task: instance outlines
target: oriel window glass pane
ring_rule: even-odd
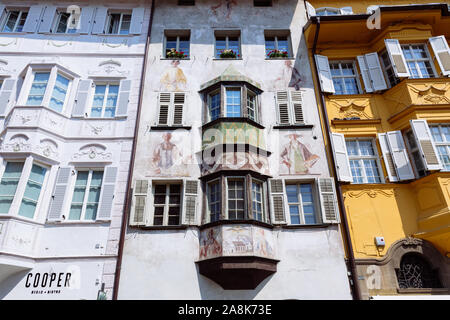
[[[5,214],[9,212],[10,207],[15,195],[16,191],[22,173],[24,162],[7,162],[3,176],[0,183],[0,213]]]
[[[34,75],[34,79],[31,87],[27,102],[26,104],[29,105],[33,106],[37,106],[41,105],[44,97],[49,78],[50,74],[49,72],[36,72]]]
[[[241,115],[241,93],[240,89],[227,89],[226,92],[226,116],[229,117],[240,117]]]
[[[19,209],[19,215],[30,218],[34,217],[35,212],[40,195],[45,176],[47,169],[37,165],[33,164],[27,184],[25,190],[21,205]]]
[[[50,101],[50,107],[56,111],[61,112],[63,108],[70,80],[63,76],[59,74],[58,73],[55,84]]]

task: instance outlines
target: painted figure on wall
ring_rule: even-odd
[[[154,149],[153,154],[151,161],[152,175],[176,175],[187,176],[188,174],[187,166],[184,158],[182,149],[172,142],[172,133],[165,133],[162,137],[162,142],[158,143]]]
[[[237,5],[237,0],[219,0],[219,4],[215,6],[212,6],[211,9],[214,15],[217,16],[217,9],[218,9],[223,6],[223,2],[225,2],[226,12],[226,18],[229,19],[231,15],[233,5]]]
[[[177,60],[171,61],[171,66],[166,70],[160,80],[161,84],[161,91],[186,91],[187,79],[182,69],[178,67],[181,62]]]
[[[206,234],[202,234],[200,244],[200,258],[209,258],[222,255],[222,248],[219,229],[215,229],[213,228],[211,229],[206,231]]]
[[[311,167],[319,160],[319,156],[310,152],[306,146],[298,140],[302,137],[295,133],[288,134],[289,142],[282,147],[282,150],[280,155],[281,159],[281,165],[287,167],[288,171],[288,174],[308,174]]]

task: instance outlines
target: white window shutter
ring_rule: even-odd
[[[46,7],[45,5],[44,13],[41,20],[39,27],[39,33],[46,33],[51,31],[51,29],[55,16],[56,10],[56,6],[48,5]]]
[[[16,82],[16,79],[5,79],[2,85],[0,95],[0,116],[4,116],[7,112],[11,103],[14,99],[13,93],[14,93],[15,86]]]
[[[334,149],[335,155],[336,169],[338,176],[338,180],[346,182],[352,182],[353,180],[351,172],[349,159],[347,151],[345,138],[343,134],[336,133],[332,133],[332,141]]]
[[[185,93],[174,93],[173,114],[173,125],[181,126],[184,122],[183,120],[183,116],[185,108],[185,97],[186,99]]]
[[[287,224],[286,215],[287,211],[286,207],[285,194],[284,189],[285,191],[284,181],[281,179],[270,179],[269,184],[271,216],[272,222],[274,224]]]
[[[396,76],[401,78],[402,77],[410,77],[410,73],[400,44],[397,39],[385,39],[385,43],[390,59],[392,65]]]
[[[306,9],[307,9],[308,17],[311,18],[312,16],[316,16],[316,11],[314,7],[307,1],[305,1]]]
[[[328,58],[325,56],[319,55],[315,55],[315,58],[319,76],[319,81],[323,92],[334,93],[335,93],[335,90],[333,82],[330,68]]]
[[[390,150],[388,141],[386,135],[386,133],[379,133],[378,136],[383,158],[390,182],[395,182],[399,181],[396,170],[392,154]]]
[[[357,58],[360,69],[364,84],[365,90],[365,91],[369,93],[374,91],[372,85],[372,83],[369,72],[369,68],[368,67],[364,56],[357,56]]]
[[[302,92],[300,91],[290,91],[290,99],[292,107],[291,110],[293,110],[294,115],[293,113],[294,123],[297,124],[304,124],[303,106],[302,103]]]
[[[415,179],[415,175],[410,162],[408,154],[403,138],[401,131],[392,131],[386,133],[386,136],[392,156],[398,177],[399,181]]]
[[[441,170],[443,167],[439,158],[435,144],[434,144],[432,136],[426,120],[410,120],[411,127],[413,132],[423,160],[425,168],[430,171],[435,170]]]
[[[88,7],[83,7],[81,10],[80,23],[79,28],[80,26],[79,33],[82,34],[88,34],[93,23],[93,14],[94,16],[95,7],[90,6]]]
[[[172,100],[172,94],[170,93],[160,93],[159,96],[159,106],[158,121],[158,125],[169,125],[169,120],[170,108]]]
[[[343,7],[341,8],[340,9],[340,13],[343,15],[349,15],[353,14],[352,7]]]
[[[447,41],[445,37],[444,35],[440,36],[429,38],[429,41],[434,52],[439,65],[444,76],[450,76],[450,49]]]
[[[58,171],[53,192],[48,214],[47,219],[49,221],[62,221],[62,211],[64,207],[64,203],[73,168],[71,167],[60,167]]]
[[[142,27],[144,18],[145,8],[134,8],[132,11],[132,15],[130,27],[130,34],[141,34],[142,30]]]
[[[92,30],[92,34],[102,34],[104,33],[107,15],[108,9],[105,7],[97,7],[96,9],[94,21]]]
[[[116,167],[106,167],[104,172],[100,198],[96,220],[110,220],[112,212],[114,199],[114,193],[118,168]]]
[[[72,112],[72,117],[84,117],[89,96],[89,92],[92,86],[92,80],[80,80],[78,84],[78,88],[75,101]]]
[[[127,116],[127,112],[129,101],[131,89],[131,80],[121,80],[120,82],[118,99],[117,102],[117,107],[116,116]]]
[[[133,191],[132,204],[130,212],[130,219],[129,224],[133,226],[145,225],[147,216],[146,217],[147,211],[148,193],[151,189],[151,185],[149,180],[136,180],[134,186]]]
[[[197,206],[198,190],[199,180],[184,180],[183,188],[183,195],[182,218],[182,225],[197,225]]]
[[[37,30],[37,26],[40,21],[41,14],[44,7],[43,5],[32,5],[29,10],[28,13],[23,29],[23,32],[33,33]]]
[[[365,55],[365,59],[370,77],[372,85],[373,90],[376,91],[383,90],[387,89],[387,85],[384,76],[378,55],[376,52],[374,52]]]
[[[319,192],[321,206],[322,220],[323,223],[339,223],[340,219],[339,218],[339,212],[337,204],[336,193],[333,178],[320,178],[316,180]]]
[[[278,119],[280,125],[286,125],[290,124],[289,100],[288,91],[280,91],[276,92],[276,103],[277,107]]]

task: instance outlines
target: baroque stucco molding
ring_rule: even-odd
[[[396,195],[396,189],[393,189],[389,191],[387,191],[380,189],[369,189],[371,190],[355,191],[347,191],[346,194],[347,195],[351,198],[359,198],[363,196],[363,195],[367,195],[372,198],[374,198],[380,195],[387,197],[391,197]]]
[[[407,86],[415,93],[417,98],[421,104],[450,104],[450,99],[445,96],[450,86],[450,83],[443,83],[439,84],[425,84],[421,87],[410,84]]]
[[[374,118],[370,116],[364,110],[369,106],[370,102],[368,98],[366,99],[353,99],[349,99],[335,100],[331,100],[330,103],[336,108],[337,108],[340,114],[344,114],[344,118],[351,117],[358,117],[364,119],[370,119]]]

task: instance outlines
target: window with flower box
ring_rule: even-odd
[[[290,30],[265,30],[265,44],[266,58],[270,59],[283,58],[288,58],[292,57],[292,52],[290,36]]]
[[[228,30],[226,31],[215,31],[215,58],[220,59],[239,59],[242,57],[241,53],[240,30]]]
[[[190,56],[190,30],[165,30],[164,49],[164,57],[168,59],[188,59]]]

